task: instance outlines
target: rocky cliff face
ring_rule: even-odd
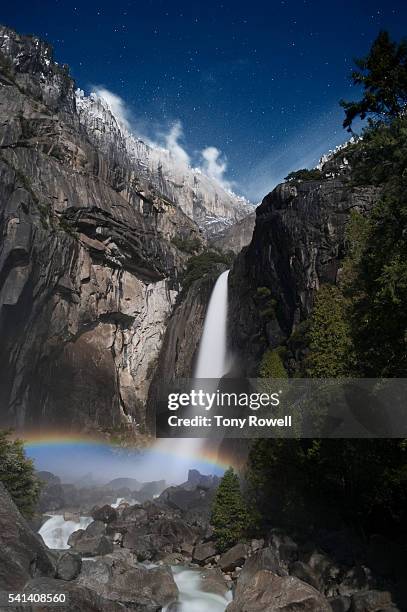
[[[192,219],[197,223],[206,236],[214,236],[252,213],[253,207],[247,200],[226,189],[217,181],[207,176],[198,168],[192,168],[184,161],[176,158],[170,151],[155,144],[146,142],[135,136],[115,117],[106,100],[93,92],[87,98],[81,90],[76,90],[76,104],[80,121],[92,142],[109,157],[120,152],[117,166],[130,165],[139,179],[146,185],[153,185],[162,198],[176,204]]]
[[[36,38],[20,36],[6,28],[0,28],[0,322],[1,345],[0,349],[2,426],[86,429],[118,427],[125,424],[137,431],[144,427],[144,403],[159,353],[166,324],[179,288],[178,276],[188,255],[176,246],[177,240],[189,240],[199,250],[203,242],[198,226],[181,209],[138,176],[118,141],[112,141],[108,149],[100,150],[91,139],[76,110],[75,88],[66,67],[54,64],[50,47]]]
[[[216,235],[210,240],[211,245],[223,251],[231,251],[236,254],[237,254],[251,242],[255,225],[256,215],[254,211],[253,212]]]
[[[324,283],[335,283],[340,273],[341,263],[345,249],[345,230],[350,213],[353,209],[363,212],[370,210],[378,195],[376,188],[352,186],[349,177],[349,166],[346,159],[346,149],[342,149],[322,166],[321,180],[295,180],[279,185],[265,197],[256,211],[256,221],[252,242],[238,257],[230,275],[230,288],[231,314],[230,318],[232,349],[245,365],[244,370],[254,373],[260,357],[268,346],[275,347],[286,339],[301,321],[307,318],[312,308],[315,291]],[[264,309],[261,296],[265,289],[270,292],[271,300]]]

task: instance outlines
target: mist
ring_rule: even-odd
[[[59,444],[25,445],[26,455],[33,460],[36,471],[49,471],[61,478],[62,482],[76,484],[79,480],[84,487],[87,481],[92,485],[102,485],[113,479],[121,477],[134,478],[141,482],[146,482],[165,479],[168,485],[180,484],[186,481],[189,469],[198,469],[201,473],[221,475],[224,470],[208,460],[189,456],[178,456],[165,450],[149,449],[143,452],[135,450],[123,449],[107,445],[64,443]],[[172,446],[176,449],[176,440]],[[169,448],[168,443],[164,448]]]

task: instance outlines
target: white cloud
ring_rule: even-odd
[[[180,121],[176,121],[171,127],[168,133],[164,135],[166,148],[170,151],[171,155],[180,166],[186,166],[190,165],[190,158],[187,152],[182,146],[179,141],[183,136],[183,132],[182,125]]]
[[[226,180],[225,175],[227,168],[227,161],[222,155],[219,149],[213,146],[208,146],[201,151],[201,155],[203,160],[202,167],[202,171],[210,177],[216,180],[223,188],[228,189],[232,188],[230,182]]]
[[[109,90],[102,86],[95,86],[92,91],[100,98],[104,100],[117,120],[122,124],[128,129],[130,129],[131,121],[131,113],[127,107],[123,99]]]
[[[183,127],[181,121],[177,120],[168,128],[147,125],[137,118],[121,97],[101,85],[92,86],[92,93],[104,100],[119,123],[152,146],[165,147],[170,153],[177,166],[181,171],[191,165],[191,157],[183,145]],[[208,146],[200,151],[200,164],[199,169],[205,174],[219,183],[225,189],[229,191],[232,187],[232,183],[227,180],[225,176],[227,169],[227,161],[219,149],[213,146]]]

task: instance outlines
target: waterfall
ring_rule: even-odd
[[[51,549],[68,549],[68,538],[73,532],[79,529],[84,529],[92,522],[92,518],[88,517],[81,517],[79,522],[64,520],[63,515],[54,515],[46,521],[39,531],[45,544]]]
[[[205,318],[202,336],[199,347],[197,362],[194,373],[194,380],[211,379],[210,386],[216,385],[218,380],[227,372],[227,319],[228,297],[228,277],[229,271],[225,271],[218,278],[212,291]],[[169,452],[176,447],[180,466],[185,464],[185,458],[190,458],[190,460],[199,459],[201,451],[205,444],[205,440],[200,438],[183,438],[175,440],[171,438],[163,439],[157,441],[155,449],[164,453]],[[177,459],[171,467],[177,469]],[[210,391],[207,381],[204,389]]]
[[[225,271],[218,278],[212,292],[205,319],[202,337],[200,343],[197,363],[194,375],[196,379],[219,379],[226,373],[227,367],[227,319],[228,297],[228,277],[229,271]]]

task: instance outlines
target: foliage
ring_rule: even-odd
[[[307,181],[320,180],[323,176],[322,172],[316,168],[311,169],[302,169],[290,173],[285,177],[285,181],[289,182],[293,182],[297,181],[298,182]]]
[[[214,529],[214,534],[218,550],[221,552],[229,548],[241,540],[247,530],[249,522],[249,514],[240,489],[240,485],[238,475],[234,472],[233,468],[229,468],[225,473],[221,480],[213,503],[210,522]]]
[[[288,348],[308,346],[307,375],[315,377],[407,377],[407,117],[399,114],[406,102],[406,76],[407,54],[406,42],[397,46],[382,32],[368,57],[357,64],[363,72],[355,76],[356,82],[364,86],[365,95],[361,102],[344,104],[347,115],[345,126],[350,127],[355,116],[372,114],[381,119],[364,130],[363,138],[347,149],[352,185],[376,187],[376,203],[371,211],[355,210],[350,214],[346,232],[346,251],[338,284],[334,286],[323,285],[316,295],[313,311],[299,335],[296,331],[288,342]],[[397,534],[401,540],[405,536],[407,520],[407,444],[405,440],[389,439],[368,439],[274,440],[256,440],[251,449],[247,470],[248,492],[260,514],[262,529],[271,525],[292,526],[306,530],[347,526],[357,527],[362,533]]]
[[[374,129],[367,130],[357,153],[352,161],[353,173],[358,184],[378,185],[380,196],[367,221],[359,222],[359,236],[354,244],[345,267],[347,283],[343,289],[353,301],[351,323],[358,363],[358,375],[376,377],[406,376],[407,364],[407,268],[407,118],[396,118],[389,126],[381,124]]]
[[[284,366],[282,359],[281,359],[279,350],[275,349],[268,349],[264,354],[261,361],[259,368],[259,376],[262,378],[269,378],[282,379],[287,378],[287,373]]]
[[[217,251],[210,250],[190,258],[187,263],[187,267],[182,280],[182,285],[184,289],[189,288],[192,283],[206,275],[212,273],[216,268],[218,264],[229,265],[231,264],[230,257]]]
[[[282,440],[265,439],[255,441],[250,452],[247,474],[250,498],[254,500],[262,518],[263,529],[273,524],[305,530],[311,530],[315,527],[339,527],[344,524],[371,532],[404,525],[407,517],[407,494],[405,486],[407,475],[407,456],[406,445],[401,440],[334,440],[330,439],[316,440]]]
[[[35,478],[33,462],[26,457],[22,440],[9,440],[9,432],[5,431],[0,431],[0,480],[8,491],[19,509],[25,516],[29,517],[33,515],[40,491],[40,482]]]
[[[180,238],[182,237],[174,236],[171,241],[176,247],[178,249],[184,252],[188,253],[193,254],[199,251],[202,245],[202,244],[198,237],[188,237]]]
[[[350,374],[354,358],[350,324],[347,311],[348,306],[343,295],[338,287],[331,285],[326,285],[321,287],[316,296],[314,305],[310,320],[308,332],[308,341],[310,352],[308,359],[308,374],[315,378],[329,378],[342,377]]]
[[[353,71],[351,76],[354,84],[363,87],[364,94],[361,100],[354,102],[341,101],[341,105],[345,110],[345,119],[342,125],[352,131],[351,127],[355,118],[360,117],[363,121],[369,114],[376,118],[395,118],[405,109],[407,102],[407,41],[403,40],[399,45],[391,40],[387,31],[381,31],[372,46],[368,55],[355,61],[358,70]]]

